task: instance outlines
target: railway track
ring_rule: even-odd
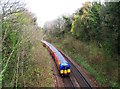
[[[71,75],[69,76],[69,79],[71,80],[72,83],[74,83],[73,85],[74,85],[75,88],[77,84],[77,87],[84,88],[84,89],[86,88],[86,89],[92,89],[92,86],[87,81],[84,76],[81,74],[81,72],[77,69],[77,67],[70,61],[69,58],[64,55],[63,53],[62,54],[66,59],[69,63],[71,65]],[[74,81],[76,81],[75,83]],[[73,81],[73,80],[75,80]],[[72,76],[72,77],[71,77]],[[76,84],[75,84],[76,83]]]
[[[78,88],[83,89],[97,89],[99,86],[95,80],[94,79],[87,76],[86,75],[86,74],[82,72],[85,72],[80,70],[82,69],[78,67],[80,66],[74,62],[70,57],[66,56],[66,54],[61,51],[60,50],[61,53],[66,59],[71,66],[71,74],[69,76],[61,77],[60,78],[62,79],[63,85],[60,87],[64,87],[65,89],[69,88],[78,89]]]
[[[77,88],[84,89],[91,89],[95,88],[94,89],[98,88],[98,86],[97,82],[94,81],[96,80],[91,77],[87,75],[90,75],[88,74],[84,71],[82,70],[84,69],[80,68],[80,66],[69,57],[63,52],[58,49],[58,51],[56,51],[57,49],[53,51],[58,52],[59,50],[59,53],[60,51],[59,56],[61,52],[62,56],[61,57],[65,58],[68,63],[69,63],[71,67],[70,70],[71,68],[71,73],[67,76],[60,76],[59,72],[58,71],[56,61],[55,63],[52,59],[52,64],[51,62],[54,79],[55,80],[54,83],[54,87],[57,88],[61,87],[66,89],[67,87],[67,89],[70,88],[77,89],[75,88],[79,89]],[[52,56],[52,58],[55,58],[53,52],[51,52],[50,47],[48,50]],[[55,48],[53,46],[49,45],[47,46],[53,47],[54,50]],[[48,43],[43,43],[46,44]]]
[[[69,76],[65,76],[61,77],[59,74],[58,69],[56,68],[54,68],[54,73],[55,71],[58,73],[54,74],[55,78],[54,76],[56,83],[55,84],[55,88],[57,88],[61,87],[65,89],[71,88],[74,89],[97,89],[98,87],[98,85],[91,81],[92,80],[87,78],[83,75],[85,74],[80,72],[82,71],[80,71],[77,64],[74,63],[76,62],[74,62],[67,56],[61,51],[60,51],[63,56],[64,56],[71,66],[71,72]],[[56,66],[55,62],[53,60],[54,63],[51,63],[55,65],[53,66],[56,67]]]

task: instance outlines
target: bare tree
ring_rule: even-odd
[[[24,8],[25,4],[24,3],[20,3],[20,1],[12,0],[13,1],[7,0],[1,0],[0,3],[0,10],[1,8],[0,13],[2,16],[1,17],[2,21],[6,18],[15,13],[22,12],[20,11],[26,10]]]
[[[14,19],[16,18],[12,18],[10,17],[16,13],[18,13],[24,11],[25,10],[24,6],[25,8],[25,4],[19,1],[14,0],[10,1],[12,0],[1,0],[0,3],[0,21],[2,25],[1,24],[2,29],[1,27],[2,31],[2,41],[3,43],[6,36],[6,32],[7,34],[8,29],[4,29],[3,27],[3,23],[7,20],[11,22],[15,22]]]

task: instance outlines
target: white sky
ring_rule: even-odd
[[[34,13],[37,18],[37,21],[38,25],[42,27],[46,21],[50,21],[55,19],[59,16],[61,16],[67,14],[71,14],[75,12],[75,10],[76,10],[82,6],[82,3],[86,2],[84,1],[89,1],[87,0],[25,0],[26,4],[27,4],[27,8],[32,12]],[[88,0],[91,1],[93,0]]]

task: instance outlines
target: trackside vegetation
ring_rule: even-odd
[[[44,36],[44,40],[45,39],[49,42],[51,42],[64,51],[77,62],[81,65],[87,70],[88,70],[91,75],[97,80],[102,87],[113,87],[120,88],[120,84],[119,86],[120,81],[119,74],[119,70],[120,68],[118,63],[120,58],[120,44],[119,46],[120,38],[120,2],[107,2],[103,3],[99,2],[95,2],[91,3],[92,2],[85,2],[82,7],[77,10],[72,15],[66,16],[62,16],[55,20],[50,22],[48,22],[44,25],[44,29],[46,36]],[[48,26],[48,23],[52,23],[50,24]]]
[[[41,29],[36,23],[36,18],[33,13],[29,12],[25,7],[25,4],[22,2],[15,0],[0,0],[0,43],[1,41],[0,48],[0,52],[1,50],[0,57],[0,63],[1,67],[0,76],[0,87],[9,87],[13,88],[32,87],[52,87],[53,84],[52,83],[51,71],[49,56],[45,56],[49,54],[48,53],[42,45],[40,41],[42,38],[42,33]]]

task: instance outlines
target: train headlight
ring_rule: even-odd
[[[67,70],[64,70],[64,74],[67,74]]]
[[[63,70],[60,70],[60,74],[63,74]]]
[[[70,73],[70,69],[68,69],[67,72]]]

